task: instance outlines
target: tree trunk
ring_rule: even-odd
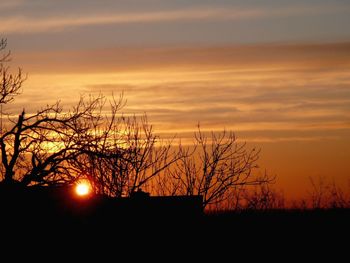
[[[13,179],[13,172],[9,172],[7,171],[5,175],[5,179],[3,181],[4,185],[13,185],[17,182]]]

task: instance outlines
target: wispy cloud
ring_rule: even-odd
[[[236,10],[214,9],[203,9],[201,10],[185,10],[169,11],[138,13],[108,14],[92,15],[84,15],[80,14],[54,18],[48,17],[44,18],[20,17],[10,17],[1,20],[0,31],[6,33],[13,32],[28,33],[43,32],[53,30],[62,30],[74,27],[97,25],[115,24],[136,23],[144,23],[163,22],[174,21],[195,20],[218,19],[244,19],[263,15],[261,10]]]
[[[22,3],[23,5],[24,0],[2,0],[0,3],[0,10],[6,10],[17,7],[21,6]]]
[[[71,14],[69,13],[54,17],[40,17],[16,16],[4,17],[0,19],[0,31],[4,33],[30,33],[45,32],[55,30],[68,30],[73,28],[85,26],[136,23],[149,23],[162,22],[208,20],[239,20],[264,18],[286,16],[311,15],[337,12],[344,11],[344,7],[334,6],[320,6],[316,7],[312,6],[292,6],[290,7],[269,9],[263,8],[204,8],[190,9],[170,10],[127,13],[108,13],[104,12],[99,14],[93,13],[83,14],[85,13]],[[3,7],[14,5],[18,2],[10,3],[6,2]]]
[[[340,81],[339,75],[343,73],[341,69],[350,66],[350,42],[338,43],[267,45],[241,45],[205,47],[192,47],[194,46],[171,48],[110,48],[87,50],[35,52],[16,53],[16,62],[29,70],[32,74],[37,72],[44,73],[74,73],[87,72],[91,73],[122,72],[128,72],[127,79],[134,70],[139,78],[143,71],[145,77],[149,76],[148,71],[156,71],[156,75],[152,75],[152,82],[159,75],[167,74],[167,77],[180,82],[179,76],[186,78],[187,84],[191,76],[194,81],[209,79],[213,76],[231,76],[230,82],[248,78],[252,81],[270,78],[274,78],[276,70],[281,74],[304,74],[323,73],[329,79],[335,77]],[[280,83],[285,84],[280,78],[281,82],[274,81],[270,83],[276,85]],[[224,83],[224,79],[219,84]]]
[[[266,45],[243,47],[192,48],[174,49],[146,49],[135,51],[128,49],[113,49],[101,51],[88,51],[74,54],[70,52],[57,54],[52,57],[50,53],[41,56],[25,57],[30,63],[24,64],[25,69],[31,71],[30,65],[39,62],[34,74],[30,74],[23,95],[16,100],[19,108],[13,109],[14,113],[20,110],[19,104],[38,108],[47,101],[53,102],[60,98],[64,103],[72,105],[81,94],[102,92],[106,94],[117,94],[123,91],[128,101],[128,106],[124,109],[127,113],[148,114],[151,121],[160,132],[186,133],[194,130],[197,123],[214,130],[220,130],[224,127],[241,133],[260,132],[250,138],[266,142],[275,141],[310,140],[314,135],[316,141],[320,138],[337,137],[337,132],[350,129],[350,62],[350,44],[346,43],[316,45]],[[293,131],[287,137],[284,133],[288,131]],[[270,133],[258,135],[266,130]],[[327,135],[332,131],[332,137]],[[325,134],[318,134],[322,130]],[[105,72],[100,72],[101,67]]]
[[[339,140],[339,137],[337,136],[311,136],[309,137],[279,137],[275,138],[267,137],[261,137],[247,138],[243,140],[247,142],[262,143],[272,143],[291,142],[319,142],[327,140]]]

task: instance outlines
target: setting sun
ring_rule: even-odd
[[[89,183],[84,181],[85,182],[79,182],[76,187],[75,190],[77,194],[77,195],[82,196],[84,196],[90,193],[90,187]]]

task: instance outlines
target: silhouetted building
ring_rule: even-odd
[[[78,196],[75,192],[74,186],[61,186],[59,187],[28,187],[12,189],[0,188],[0,206],[1,212],[4,216],[0,220],[8,223],[20,225],[24,218],[27,224],[33,226],[42,227],[42,224],[57,225],[87,225],[90,227],[116,227],[120,223],[129,225],[133,222],[141,222],[145,221],[154,223],[175,220],[181,220],[185,221],[195,219],[202,216],[202,196],[151,196],[147,193],[140,191],[136,192],[127,198],[113,198],[101,195]]]

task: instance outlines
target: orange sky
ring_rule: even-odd
[[[65,105],[73,105],[81,94],[96,94],[100,91],[109,96],[123,91],[128,102],[125,112],[140,114],[146,112],[156,131],[164,137],[176,135],[188,143],[199,121],[203,130],[233,130],[241,141],[247,141],[248,145],[260,147],[262,151],[260,161],[261,170],[277,176],[277,187],[283,189],[287,197],[301,197],[310,189],[309,176],[334,178],[343,188],[349,188],[350,172],[350,43],[350,6],[349,1],[339,0],[248,0],[177,0],[133,0],[125,1],[99,0],[34,0],[1,0],[0,5],[0,38],[6,38],[13,55],[12,67],[20,66],[29,74],[22,93],[14,103],[6,106],[6,110],[16,114],[25,106],[27,113],[60,99]]]
[[[120,48],[100,49],[75,52],[18,52],[13,63],[20,65],[30,74],[25,84],[23,94],[7,109],[15,113],[25,106],[28,112],[59,99],[65,104],[74,104],[81,94],[93,94],[101,91],[107,95],[124,93],[128,103],[124,111],[139,114],[146,112],[156,131],[163,136],[171,136],[175,134],[182,138],[191,138],[198,121],[204,130],[217,130],[227,129],[235,131],[241,141],[247,141],[249,145],[261,147],[260,167],[278,177],[277,186],[283,189],[287,197],[297,197],[305,193],[309,187],[308,176],[317,177],[322,176],[334,178],[343,186],[347,186],[350,173],[348,158],[350,152],[350,43],[332,43],[328,44],[281,44],[214,46],[207,47],[139,48]]]

